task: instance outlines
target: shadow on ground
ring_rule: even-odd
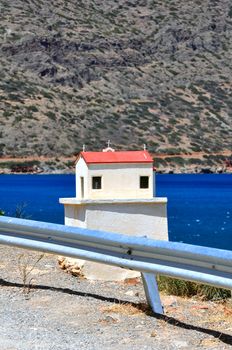
[[[49,290],[72,295],[76,295],[81,297],[85,297],[92,298],[106,302],[118,304],[129,304],[138,309],[143,311],[147,315],[154,318],[165,321],[167,323],[176,327],[199,332],[212,336],[226,344],[232,345],[232,336],[228,334],[198,326],[196,326],[180,321],[174,317],[170,317],[166,315],[162,315],[153,313],[150,308],[146,305],[145,307],[143,303],[135,303],[120,299],[117,298],[107,297],[92,293],[88,293],[77,291],[67,288],[60,288],[43,285],[31,285],[30,288],[32,290]],[[11,282],[1,279],[0,280],[0,286],[21,288],[25,291],[25,285],[21,283]]]

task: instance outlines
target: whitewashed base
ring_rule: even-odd
[[[139,200],[104,200],[100,201],[90,200],[86,200],[80,201],[74,198],[64,198],[59,200],[65,207],[65,225],[85,228],[124,234],[132,236],[145,236],[149,238],[161,240],[168,240],[168,227],[166,206],[167,198],[158,198]],[[73,262],[74,266],[78,263],[80,266],[80,274],[87,278],[92,280],[119,281],[140,276],[140,273],[97,263],[79,261]],[[66,260],[68,265],[71,260]],[[78,271],[78,266],[75,267]]]

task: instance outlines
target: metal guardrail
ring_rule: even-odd
[[[61,225],[7,217],[0,217],[0,244],[15,246],[23,248],[88,260],[139,271],[142,273],[144,287],[147,299],[153,310],[158,313],[163,313],[163,309],[161,304],[155,276],[157,274],[208,284],[223,288],[232,289],[232,252],[218,249],[196,246],[180,243],[154,240],[143,237],[134,237],[106,232],[97,231]]]

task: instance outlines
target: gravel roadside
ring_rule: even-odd
[[[0,327],[0,350],[19,350],[44,349],[48,350],[97,349],[114,349],[118,350],[131,349],[135,350],[144,349],[228,349],[232,347],[232,309],[230,303],[224,304],[162,295],[162,299],[165,309],[165,316],[152,315],[145,305],[145,298],[142,283],[125,283],[90,281],[72,276],[59,269],[56,256],[46,255],[36,264],[41,254],[33,252],[0,246],[1,257],[0,264],[0,286],[1,290],[0,309],[1,320]],[[31,286],[27,288],[29,281]]]

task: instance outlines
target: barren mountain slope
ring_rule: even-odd
[[[232,149],[232,91],[231,87],[232,71],[232,6],[229,0],[206,1],[174,0],[170,1],[140,0],[87,0],[83,1],[41,0],[0,0],[0,155],[5,156],[20,156],[43,155],[57,157],[77,153],[85,142],[87,149],[101,149],[110,138],[113,146],[122,149],[140,149],[145,142],[152,153],[215,152]]]

